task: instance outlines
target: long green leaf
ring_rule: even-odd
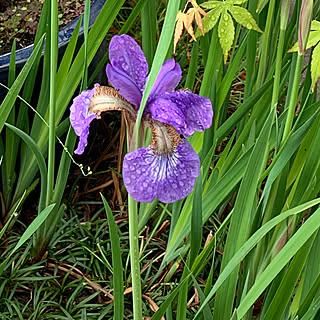
[[[37,56],[42,49],[43,45],[44,35],[35,48],[30,57],[19,74],[0,106],[0,132],[2,131],[4,124],[8,117],[11,111],[15,101],[22,87],[29,72],[35,61]]]
[[[249,158],[252,151],[250,148],[235,164],[216,184],[211,185],[210,183],[203,201],[203,223],[207,222],[213,211],[215,211],[224,199],[226,198],[239,182],[243,176]],[[192,204],[192,198],[188,197],[179,218],[169,243],[167,249],[163,264],[170,262],[175,257],[175,251],[183,241],[184,237],[189,234],[191,228],[190,219]]]
[[[232,258],[219,276],[213,287],[210,291],[205,300],[201,305],[197,313],[195,318],[199,315],[203,308],[210,300],[216,292],[233,271],[246,256],[259,242],[266,234],[276,226],[287,219],[289,217],[295,215],[308,209],[319,204],[320,202],[320,198],[310,201],[299,206],[282,213],[281,215],[277,216],[269,221],[265,224],[250,237],[243,245]]]
[[[8,262],[9,258],[27,241],[31,238],[33,234],[37,231],[47,218],[55,206],[55,204],[52,204],[47,207],[35,218],[22,235],[17,243],[8,256],[0,265],[0,275],[1,275]]]
[[[252,211],[255,207],[256,196],[259,184],[259,178],[262,170],[265,164],[265,156],[268,149],[268,144],[274,113],[271,112],[260,134],[254,147],[250,158],[241,184],[232,215],[228,234],[225,246],[221,269],[222,271],[234,254],[239,249],[246,239],[248,235],[249,228],[248,228]],[[238,277],[237,268],[220,289],[217,293],[215,304],[215,319],[228,319],[232,316],[233,303]]]
[[[240,320],[242,318],[252,305],[254,302],[283,268],[299,250],[313,235],[320,227],[320,209],[318,209],[300,228],[292,237],[284,247],[278,254],[271,262],[260,276],[256,281],[247,294],[239,306],[237,310],[239,318]],[[282,213],[280,217],[283,215]]]
[[[18,128],[15,127],[7,123],[4,124],[11,130],[17,134],[28,146],[34,155],[38,164],[40,170],[41,180],[41,187],[39,205],[39,212],[43,210],[45,205],[46,188],[47,176],[47,168],[44,157],[43,156],[39,148],[33,139],[24,132]]]
[[[111,243],[112,256],[113,266],[113,276],[114,298],[114,315],[113,320],[122,320],[124,317],[124,296],[123,273],[123,268],[122,264],[120,243],[118,226],[116,225],[114,217],[110,208],[105,198],[100,194],[103,201],[104,207],[108,218],[110,235]]]

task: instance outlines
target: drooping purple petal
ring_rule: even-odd
[[[203,131],[211,126],[213,113],[211,102],[208,98],[194,94],[191,91],[179,90],[174,92],[168,92],[160,94],[147,105],[146,112],[149,112],[153,118],[161,122],[172,125],[176,129],[178,133],[188,137],[192,135],[196,131]]]
[[[89,133],[89,128],[91,121],[98,116],[94,113],[89,113],[88,109],[90,101],[93,96],[95,92],[95,88],[83,91],[78,97],[74,98],[72,106],[70,108],[70,122],[73,127],[75,132],[79,137],[79,141],[78,146],[74,153],[78,154],[82,154],[87,144],[87,140]]]
[[[111,39],[109,47],[109,57],[111,65],[108,64],[106,70],[108,79],[114,88],[118,90],[120,94],[130,102],[134,104],[138,107],[140,103],[145,84],[148,71],[148,65],[146,59],[142,50],[133,38],[124,34],[120,36],[115,36]]]
[[[129,193],[136,201],[145,202],[151,202],[157,197],[161,202],[170,203],[186,197],[192,191],[196,179],[199,174],[200,166],[200,161],[198,156],[192,147],[186,140],[182,140],[172,153],[160,155],[156,154],[152,148],[141,148],[127,154],[124,159],[123,166],[123,179],[126,187]]]
[[[182,73],[181,71],[180,64],[176,63],[174,59],[170,59],[166,61],[165,61],[160,69],[154,84],[150,93],[150,97],[152,98],[161,93],[168,92],[170,92],[174,90],[180,82]]]

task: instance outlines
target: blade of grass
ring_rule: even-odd
[[[203,194],[202,185],[202,169],[195,183],[194,192],[193,203],[191,219],[191,234],[190,257],[191,265],[198,254],[201,246],[202,236],[202,192]]]
[[[123,268],[121,256],[121,252],[119,234],[118,226],[116,225],[114,217],[110,208],[105,198],[100,194],[103,201],[104,206],[107,216],[109,224],[109,229],[111,242],[113,274],[114,299],[114,315],[113,320],[122,320],[124,316],[124,298],[123,275]]]
[[[57,70],[58,48],[58,6],[57,1],[51,0],[50,3],[51,4],[50,11],[50,79],[49,86],[50,84],[49,95],[49,126],[48,149],[48,169],[46,203],[47,207],[50,204],[52,196],[54,184],[55,172],[55,135],[56,121],[55,117],[56,113],[56,76]]]
[[[10,124],[6,123],[5,124],[6,126],[16,134],[24,141],[34,154],[40,170],[41,180],[41,187],[39,203],[39,207],[38,209],[40,213],[44,208],[45,206],[46,189],[47,177],[47,167],[43,156],[39,148],[33,139],[24,132]]]
[[[300,228],[292,237],[278,254],[271,262],[260,276],[256,281],[247,294],[239,306],[237,310],[240,319],[244,315],[252,305],[254,302],[283,268],[299,250],[313,235],[320,227],[320,209],[318,209]]]
[[[156,312],[151,318],[151,320],[161,320],[162,316],[164,315],[166,311],[169,307],[178,293],[181,289],[182,286],[189,280],[189,276],[179,283],[177,287],[173,290],[172,290],[170,294],[166,296],[165,303],[164,301]]]
[[[58,71],[57,78],[60,81],[57,81],[57,96],[60,93],[69,70],[76,47],[77,42],[82,21],[82,17],[81,15],[77,24],[71,37],[67,47],[63,55],[61,62],[60,62]]]
[[[229,169],[226,173],[216,184],[212,185],[209,184],[203,203],[203,224],[207,221],[211,215],[218,207],[221,202],[226,198],[239,182],[243,176],[244,171],[246,167],[252,150],[250,149],[237,161],[233,167]],[[190,231],[190,217],[192,205],[191,202],[192,200],[189,195],[186,201],[175,228],[170,241],[168,244],[166,254],[163,261],[163,266],[172,260],[176,250],[183,241],[185,237]]]
[[[42,224],[47,218],[53,209],[55,205],[56,204],[51,204],[42,211],[32,222],[25,231],[20,238],[18,242],[13,249],[6,258],[0,265],[0,276],[6,266],[8,261],[13,254],[27,241],[31,238],[31,237],[39,228]]]
[[[244,175],[234,207],[224,251],[221,268],[223,270],[232,257],[245,241],[248,235],[251,214],[255,207],[256,196],[259,185],[259,178],[262,170],[265,164],[266,156],[268,149],[268,142],[272,124],[274,117],[274,112],[271,112],[255,144]],[[233,305],[238,276],[238,269],[235,269],[233,273],[217,292],[215,303],[215,319],[229,319],[232,314]]]
[[[141,11],[141,22],[142,44],[142,48],[147,60],[148,64],[151,65],[153,60],[154,55],[156,48],[157,29],[156,2],[155,0],[150,0],[146,2]]]
[[[42,49],[44,37],[42,37],[32,53],[30,57],[19,74],[17,78],[12,85],[8,93],[3,101],[0,106],[0,132],[1,132],[6,121],[13,107],[15,101],[22,87],[29,72],[35,61],[38,54]]]
[[[8,206],[10,201],[14,182],[15,182],[15,161],[17,154],[18,150],[17,143],[15,143],[15,137],[13,132],[6,128],[5,141],[5,152],[4,165],[2,169],[3,180],[2,181],[4,202]],[[11,51],[9,70],[8,81],[8,87],[11,87],[16,77],[16,67],[15,63],[16,57],[16,38],[14,40]],[[14,105],[8,117],[7,122],[13,125],[15,124],[15,107]]]
[[[233,271],[251,250],[258,244],[261,239],[276,226],[290,217],[306,210],[320,203],[320,198],[310,201],[292,209],[288,210],[277,216],[269,221],[255,232],[242,246],[232,258],[219,276],[213,287],[210,291],[205,300],[201,305],[197,313],[193,319],[196,319],[205,306],[210,300],[216,292],[230,275]],[[248,294],[241,303],[243,306],[243,302],[247,298]],[[287,249],[286,251],[291,251]],[[246,309],[244,313],[246,313]]]
[[[272,300],[268,307],[268,308],[264,317],[265,320],[274,320],[281,319],[284,313],[286,307],[292,297],[293,292],[295,288],[300,277],[301,272],[304,267],[314,241],[316,234],[314,234],[297,253],[290,264],[289,268],[287,269],[275,294],[274,295]]]

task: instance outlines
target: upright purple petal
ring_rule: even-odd
[[[208,98],[194,94],[190,91],[178,90],[180,91],[162,93],[150,102],[147,106],[146,112],[149,112],[153,118],[161,122],[172,125],[176,129],[178,133],[188,137],[192,135],[196,131],[203,131],[211,126],[213,113],[211,102]]]
[[[120,94],[129,102],[137,107],[139,107],[141,101],[142,95],[142,93],[129,76],[118,71],[118,69],[114,68],[112,65],[108,64],[106,68],[106,71],[108,78],[109,81],[115,89],[117,89]]]
[[[155,153],[151,147],[145,148],[141,148],[130,153],[125,156],[123,164],[123,179],[126,187],[129,193],[136,201],[145,202],[151,202],[157,197],[161,202],[168,203],[174,202],[183,198],[190,194],[193,189],[196,178],[199,174],[200,166],[200,161],[198,156],[192,147],[186,140],[182,140],[172,153],[160,155]]]
[[[176,63],[174,59],[170,59],[166,61],[165,61],[162,66],[158,74],[152,89],[150,93],[150,97],[154,97],[159,94],[161,93],[173,91],[176,88],[179,83],[181,79],[182,72],[181,71],[180,64]]]
[[[118,90],[120,94],[130,102],[134,104],[138,107],[140,103],[145,84],[148,71],[148,65],[146,59],[142,50],[135,40],[126,34],[119,36],[115,36],[111,39],[109,47],[109,58],[112,65],[108,65],[106,70],[108,79],[114,88]]]
[[[70,108],[70,121],[75,131],[76,135],[80,137],[79,141],[78,146],[74,153],[78,154],[82,154],[87,144],[87,140],[89,133],[89,128],[91,121],[98,116],[94,113],[89,113],[88,108],[90,104],[90,101],[93,96],[95,92],[95,88],[89,90],[82,91],[82,93],[73,100],[73,104]]]

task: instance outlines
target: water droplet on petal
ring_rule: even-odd
[[[228,19],[228,15],[226,13],[224,16],[224,20],[227,21]]]
[[[252,25],[249,23],[245,26],[249,29],[252,29]]]
[[[147,164],[151,164],[152,163],[152,159],[153,158],[149,157],[145,159],[145,161]]]

